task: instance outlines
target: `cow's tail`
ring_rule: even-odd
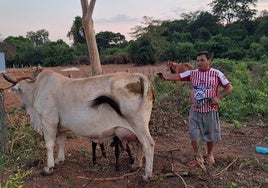
[[[118,103],[114,100],[111,97],[102,95],[103,96],[100,96],[90,102],[91,107],[98,107],[100,105],[105,103],[110,105],[120,116],[123,116]]]
[[[152,100],[152,103],[155,99],[154,89],[152,84],[148,78],[149,77],[144,76],[146,75],[141,75],[143,76],[140,76],[141,87],[141,91],[143,91],[142,96],[145,99]]]

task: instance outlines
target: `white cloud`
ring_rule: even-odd
[[[131,17],[127,15],[123,14],[118,14],[113,17],[109,18],[96,18],[95,22],[98,23],[102,24],[105,23],[117,23],[132,22],[137,22],[138,20],[137,18]]]

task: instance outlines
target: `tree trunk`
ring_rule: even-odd
[[[92,71],[92,75],[102,74],[102,70],[100,61],[99,54],[96,41],[94,30],[94,25],[92,17],[93,12],[96,0],[91,0],[89,7],[88,4],[88,0],[81,0],[82,11],[83,15],[82,18],[82,22],[86,37],[89,55],[89,58],[91,66]]]

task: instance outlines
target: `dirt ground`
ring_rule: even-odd
[[[106,143],[107,158],[102,157],[99,146],[97,152],[97,165],[92,165],[91,154],[91,142],[85,138],[77,137],[72,137],[67,139],[66,148],[66,160],[64,164],[55,167],[53,174],[44,177],[39,174],[46,161],[45,148],[40,153],[45,154],[36,161],[29,161],[27,167],[34,170],[24,181],[24,187],[40,187],[45,188],[64,187],[78,188],[82,187],[115,188],[130,188],[151,187],[155,188],[192,187],[196,188],[207,187],[211,188],[218,187],[226,187],[230,188],[243,187],[268,187],[268,156],[255,151],[256,146],[268,147],[268,130],[267,125],[260,120],[256,119],[244,124],[237,129],[232,125],[222,121],[222,141],[216,144],[215,157],[216,163],[212,165],[205,164],[205,169],[198,166],[192,167],[187,164],[193,159],[193,153],[188,134],[187,117],[180,116],[178,110],[167,110],[167,106],[179,105],[180,101],[171,101],[161,100],[155,104],[152,112],[150,124],[150,130],[156,144],[155,149],[153,172],[153,177],[150,182],[143,182],[140,177],[144,172],[144,167],[136,172],[130,172],[130,168],[129,159],[125,151],[120,154],[120,172],[115,171],[115,164],[114,149]],[[152,79],[155,72],[166,71],[165,65],[157,66],[136,67],[128,65],[104,65],[103,69],[105,73],[120,71],[136,72],[136,71],[145,73]],[[66,75],[71,74],[72,77],[82,77],[88,75],[89,67],[79,67],[80,71],[68,71],[62,72],[63,67],[58,67],[53,69]],[[19,106],[19,102],[15,96],[5,91],[5,103],[7,110],[13,107]],[[23,74],[27,74],[33,70],[27,69],[19,73],[15,70],[7,70],[14,76],[20,76]],[[0,77],[0,88],[4,88],[8,86]],[[4,183],[7,172],[3,172],[0,179]],[[205,154],[205,143],[203,143],[201,152]],[[134,156],[136,151],[134,145],[131,148]]]

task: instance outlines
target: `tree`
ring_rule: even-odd
[[[219,19],[218,17],[213,15],[208,12],[206,12],[202,11],[190,21],[187,28],[188,32],[190,32],[192,36],[192,40],[194,41],[199,40],[207,41],[212,36],[218,33],[222,28],[222,27],[219,23]]]
[[[99,54],[98,50],[95,36],[94,31],[94,26],[92,17],[93,11],[95,4],[96,0],[92,0],[90,1],[90,5],[88,5],[88,0],[81,0],[82,12],[83,16],[82,17],[82,22],[85,33],[86,38],[88,47],[89,56],[93,75],[100,74],[102,73],[102,70],[100,62]]]
[[[256,38],[256,41],[261,37],[264,35],[268,36],[268,16],[264,16],[266,17],[261,17],[256,19],[255,22],[259,23],[258,24],[254,34],[255,40]]]
[[[73,24],[70,31],[67,33],[67,37],[69,37],[69,39],[73,40],[73,44],[75,45],[79,43],[82,44],[86,44],[85,32],[82,24],[82,18],[79,16],[77,16],[73,22]]]
[[[255,15],[257,10],[255,9],[251,9],[250,6],[254,6],[255,8],[257,0],[214,0],[209,4],[212,8],[212,11],[214,15],[219,16],[223,23],[229,24],[235,20],[240,20],[240,21],[252,19],[254,15]]]
[[[41,30],[39,30],[35,32],[31,31],[27,32],[26,37],[27,38],[31,40],[36,46],[39,46],[45,42],[48,42],[49,41],[48,36],[49,36],[49,32],[43,29]]]
[[[153,17],[149,17],[145,16],[141,19],[144,21],[140,22],[145,26],[136,26],[130,30],[132,30],[132,32],[130,33],[132,37],[137,38],[141,37],[143,35],[148,33],[149,32],[155,32],[156,29],[161,25],[162,21],[160,20],[153,19]]]
[[[41,61],[43,66],[48,66],[52,67],[57,66],[63,66],[71,63],[73,59],[72,49],[64,42],[61,40],[56,41],[58,42],[47,42],[41,45],[40,48],[40,54],[42,57]]]
[[[178,43],[176,46],[177,59],[180,61],[184,62],[189,61],[195,57],[195,55],[192,55],[197,53],[195,49],[194,50],[194,45],[192,43],[188,42],[181,42],[183,43]]]
[[[117,45],[121,44],[126,42],[125,36],[119,33],[115,33],[107,31],[103,32],[99,32],[97,35],[96,33],[96,40],[100,51],[114,46]]]
[[[138,65],[155,64],[156,62],[155,51],[152,45],[151,41],[149,37],[143,36],[145,37],[141,37],[136,41],[131,43],[129,50],[130,58],[132,62]]]
[[[181,16],[183,19],[184,20],[185,20],[189,23],[197,19],[197,18],[200,13],[200,11],[196,11],[194,12],[186,13],[182,13]]]
[[[250,54],[248,54],[250,58],[253,58],[258,61],[258,59],[259,61],[264,54],[265,54],[266,50],[263,45],[262,45],[258,43],[252,43],[250,46],[249,53]]]
[[[218,34],[218,35],[211,37],[209,41],[208,42],[209,46],[210,45],[209,51],[214,53],[216,55],[213,57],[217,58],[221,58],[221,56],[222,54],[227,52],[230,47],[232,46],[232,42],[229,37],[222,36],[222,34]]]
[[[3,42],[9,45],[14,45],[16,49],[15,54],[12,58],[7,60],[7,65],[9,66],[16,65],[16,64],[20,67],[26,65],[28,66],[33,64],[31,56],[33,55],[34,51],[34,45],[32,41],[30,39],[22,37],[22,36],[17,37],[9,36]]]

